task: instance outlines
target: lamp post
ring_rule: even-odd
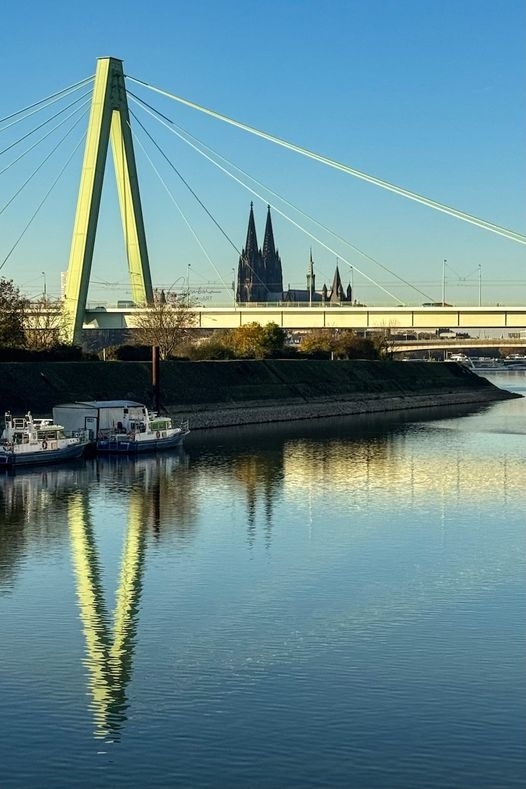
[[[43,281],[43,296],[45,300],[47,297],[47,289],[46,276],[45,272],[40,272],[42,273]]]
[[[478,267],[478,306],[480,307],[482,303],[482,281],[481,264],[479,264]]]
[[[442,278],[442,305],[444,308],[446,301],[445,302],[446,297],[446,269],[447,259],[443,259]]]
[[[191,299],[190,298],[190,271],[191,265],[189,262],[187,265],[187,300]]]

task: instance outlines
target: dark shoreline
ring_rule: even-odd
[[[174,417],[189,420],[191,430],[348,416],[447,406],[484,404],[520,396],[502,389],[455,363],[405,363],[393,361],[331,361],[267,359],[199,362],[173,361],[161,362],[158,391],[152,386],[152,364],[145,362],[56,362],[0,363],[0,410],[20,414],[30,411],[37,417],[49,417],[55,405],[77,401],[127,399],[143,403],[155,410],[158,401],[161,411]]]

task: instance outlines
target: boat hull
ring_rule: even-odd
[[[129,440],[99,439],[96,443],[96,453],[101,454],[132,455],[168,450],[181,446],[185,437],[189,431],[181,431],[173,435],[165,437],[140,440]]]
[[[5,467],[11,468],[24,466],[45,465],[52,464],[77,459],[82,456],[87,445],[85,442],[55,449],[38,450],[22,452],[12,451],[0,451],[0,468]]]

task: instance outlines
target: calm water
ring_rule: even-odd
[[[99,459],[72,467],[0,477],[0,787],[98,787],[310,787],[506,789],[525,786],[526,683],[524,675],[526,458],[526,398],[459,414],[416,412],[389,418],[327,421],[313,425],[191,434],[184,454],[128,461]],[[526,393],[526,375],[509,374],[498,384]]]

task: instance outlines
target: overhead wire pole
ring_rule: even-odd
[[[153,302],[153,294],[135,160],[131,135],[122,61],[111,57],[98,59],[74,225],[65,290],[65,305],[68,341],[76,343],[80,342],[88,291],[109,141],[111,140],[133,298],[136,303],[147,304]]]

